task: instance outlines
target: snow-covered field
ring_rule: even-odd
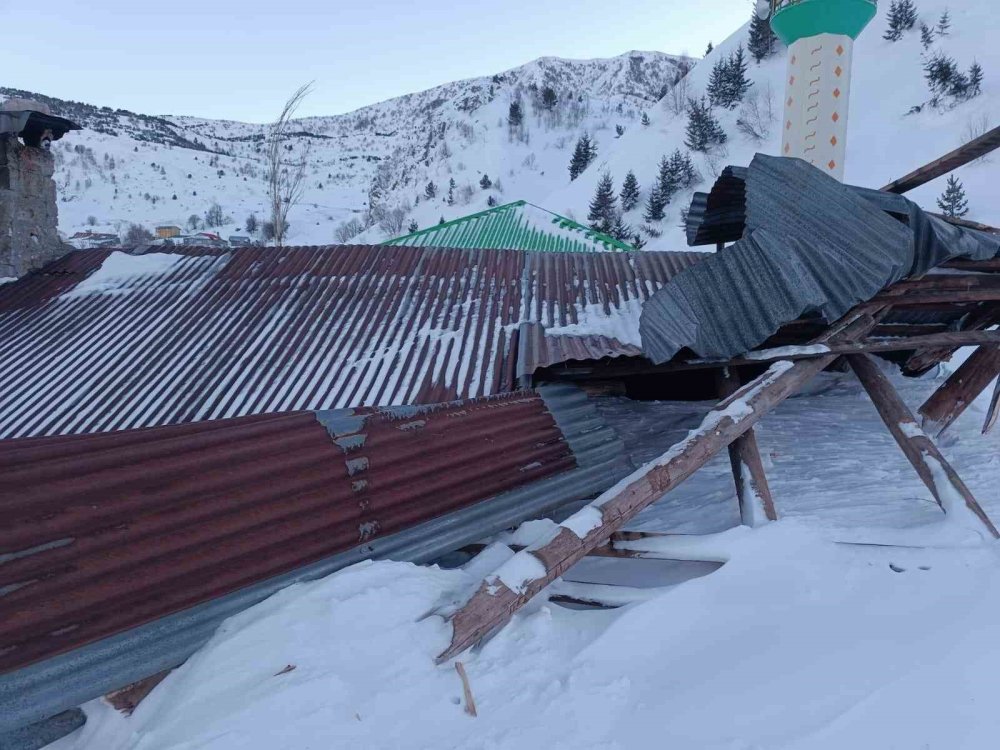
[[[995,634],[1000,611],[1000,549],[976,533],[945,522],[851,375],[826,376],[764,420],[759,435],[782,522],[753,531],[740,527],[727,459],[722,455],[629,527],[706,534],[724,565],[600,559],[583,561],[565,578],[649,587],[647,600],[610,611],[570,609],[538,597],[484,647],[462,656],[479,716],[465,714],[462,684],[452,664],[434,666],[433,658],[449,643],[448,625],[428,612],[472,588],[497,562],[496,547],[461,571],[383,561],[359,565],[317,582],[293,587],[227,622],[205,648],[174,673],[126,720],[98,701],[86,706],[90,721],[82,730],[52,746],[54,750],[237,750],[341,748],[593,748],[705,750],[995,748],[1000,717],[995,710],[1000,657]],[[942,446],[989,514],[1000,519],[1000,434],[980,436],[985,399],[971,406]],[[692,406],[607,400],[601,408],[630,444],[651,456],[700,420]],[[912,407],[940,383],[939,377],[910,381],[892,376]],[[912,549],[846,546],[835,542],[860,540],[922,545]],[[522,539],[545,524],[533,524],[521,532]]]

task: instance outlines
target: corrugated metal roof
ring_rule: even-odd
[[[746,173],[730,168],[722,178],[718,203],[706,202],[704,217],[711,236],[722,237],[735,230],[734,216],[742,214],[742,239],[668,283],[643,308],[640,328],[645,352],[654,362],[666,362],[685,346],[701,356],[731,357],[754,349],[781,327],[808,312],[819,312],[829,323],[894,282],[914,274],[921,274],[950,258],[964,256],[982,259],[1000,254],[1000,240],[989,235],[951,226],[926,214],[907,200],[908,214],[905,223],[885,210],[906,199],[896,196],[877,197],[842,184],[803,161],[757,154]],[[734,183],[744,182],[743,198]]]
[[[561,335],[608,334],[621,319],[633,320],[635,300],[645,299],[678,272],[708,257],[700,253],[538,253],[503,250],[459,250],[381,246],[347,246],[312,248],[181,249],[178,253],[132,256],[103,250],[74,252],[37,273],[0,287],[0,437],[89,433],[303,409],[430,403],[511,392],[518,378],[561,355],[558,350],[524,349],[518,362],[518,330],[525,324],[561,329],[584,322]],[[635,345],[603,343],[598,349],[606,356],[634,356]]]
[[[290,413],[97,435],[0,441],[0,517],[0,732],[30,723],[181,662],[202,644],[223,619],[295,581],[318,577],[368,557],[424,561],[512,525],[595,495],[631,471],[622,445],[581,391],[564,385],[436,407]]]
[[[595,231],[574,221],[522,200],[493,208],[387,241],[389,245],[450,248],[511,249],[541,252],[601,252],[634,250],[631,246],[610,236]]]

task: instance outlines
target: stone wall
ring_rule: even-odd
[[[56,185],[53,179],[54,161],[52,154],[46,150],[24,146],[15,137],[0,137],[0,277],[17,277],[42,266],[72,249],[60,241],[57,229]]]

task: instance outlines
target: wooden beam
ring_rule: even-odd
[[[592,380],[615,378],[636,374],[652,374],[727,367],[740,367],[767,364],[776,361],[810,359],[835,354],[871,353],[918,350],[933,348],[972,346],[988,344],[1000,344],[1000,331],[977,331],[940,332],[939,333],[853,342],[833,343],[822,346],[805,344],[758,350],[741,356],[728,359],[699,358],[669,362],[662,365],[615,360],[590,367],[568,367],[552,371],[561,377],[572,379],[577,378]]]
[[[776,510],[765,472],[754,429],[751,428],[729,445],[728,450],[736,488],[742,525],[753,527],[777,520]],[[734,369],[726,367],[718,371],[719,396],[723,399],[728,398],[738,391],[741,385],[740,378]]]
[[[950,498],[954,492],[963,499],[965,507],[974,514],[994,538],[1000,538],[1000,534],[970,491],[932,441],[918,425],[916,419],[887,378],[869,355],[849,355],[848,361],[868,394],[881,417],[903,452],[945,513],[961,512],[961,508],[954,507]]]
[[[565,521],[549,540],[519,552],[484,581],[470,599],[450,617],[453,629],[450,645],[437,657],[438,664],[452,658],[504,625],[523,605],[595,548],[607,542],[609,537],[643,509],[677,487],[721,450],[726,447],[836,359],[836,354],[814,359],[779,363],[720,403],[707,414],[700,427],[660,457],[648,463]],[[866,305],[853,312],[829,330],[819,343],[840,338],[856,339],[866,335],[877,323],[881,309]]]
[[[172,668],[142,679],[120,689],[108,693],[105,698],[114,708],[126,716],[131,715],[135,709],[152,691],[158,685],[170,674]]]
[[[928,399],[918,410],[923,418],[923,427],[936,436],[944,432],[989,385],[1000,372],[1000,347],[993,345],[979,347]]]
[[[921,349],[912,355],[903,366],[904,372],[911,375],[921,375],[942,362],[949,360],[960,347],[968,344],[959,344],[955,343],[939,347],[935,346]],[[980,331],[993,327],[1000,319],[1000,305],[992,304],[983,304],[976,309],[968,313],[961,322],[961,333],[966,334],[973,331]]]
[[[893,193],[902,194],[944,175],[989,153],[1000,146],[1000,127],[996,127],[986,133],[883,187],[882,190]]]
[[[1000,416],[1000,379],[998,379],[994,391],[984,424],[982,432],[985,435],[992,431]]]
[[[1000,273],[1000,257],[987,260],[980,260],[958,259],[945,262],[940,267],[976,273]]]

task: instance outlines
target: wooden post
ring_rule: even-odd
[[[1000,347],[993,345],[985,345],[979,347],[930,397],[917,411],[923,416],[923,427],[936,436],[941,435],[989,385],[1000,372]]]
[[[980,520],[994,538],[1000,538],[1000,534],[969,490],[930,438],[920,429],[915,418],[888,379],[879,369],[870,355],[848,355],[848,360],[889,430],[923,482],[946,513],[953,513],[957,508],[949,507],[950,497],[947,489],[940,484],[946,481],[953,492],[957,493],[964,501],[965,506]]]
[[[450,617],[453,628],[451,644],[435,659],[439,664],[462,652],[502,626],[528,601],[577,562],[601,545],[640,511],[676,487],[832,362],[837,354],[814,359],[775,363],[763,374],[720,403],[707,414],[700,427],[660,457],[648,463],[562,523],[557,533],[547,541],[518,552],[492,575],[487,577],[469,600]],[[877,325],[885,308],[865,304],[850,313],[814,343],[856,340],[864,336]]]
[[[754,429],[751,428],[729,445],[728,450],[736,487],[742,525],[753,527],[777,520],[777,514],[765,472]],[[738,373],[733,369],[726,367],[719,370],[718,382],[720,398],[726,399],[740,389],[740,379]]]

